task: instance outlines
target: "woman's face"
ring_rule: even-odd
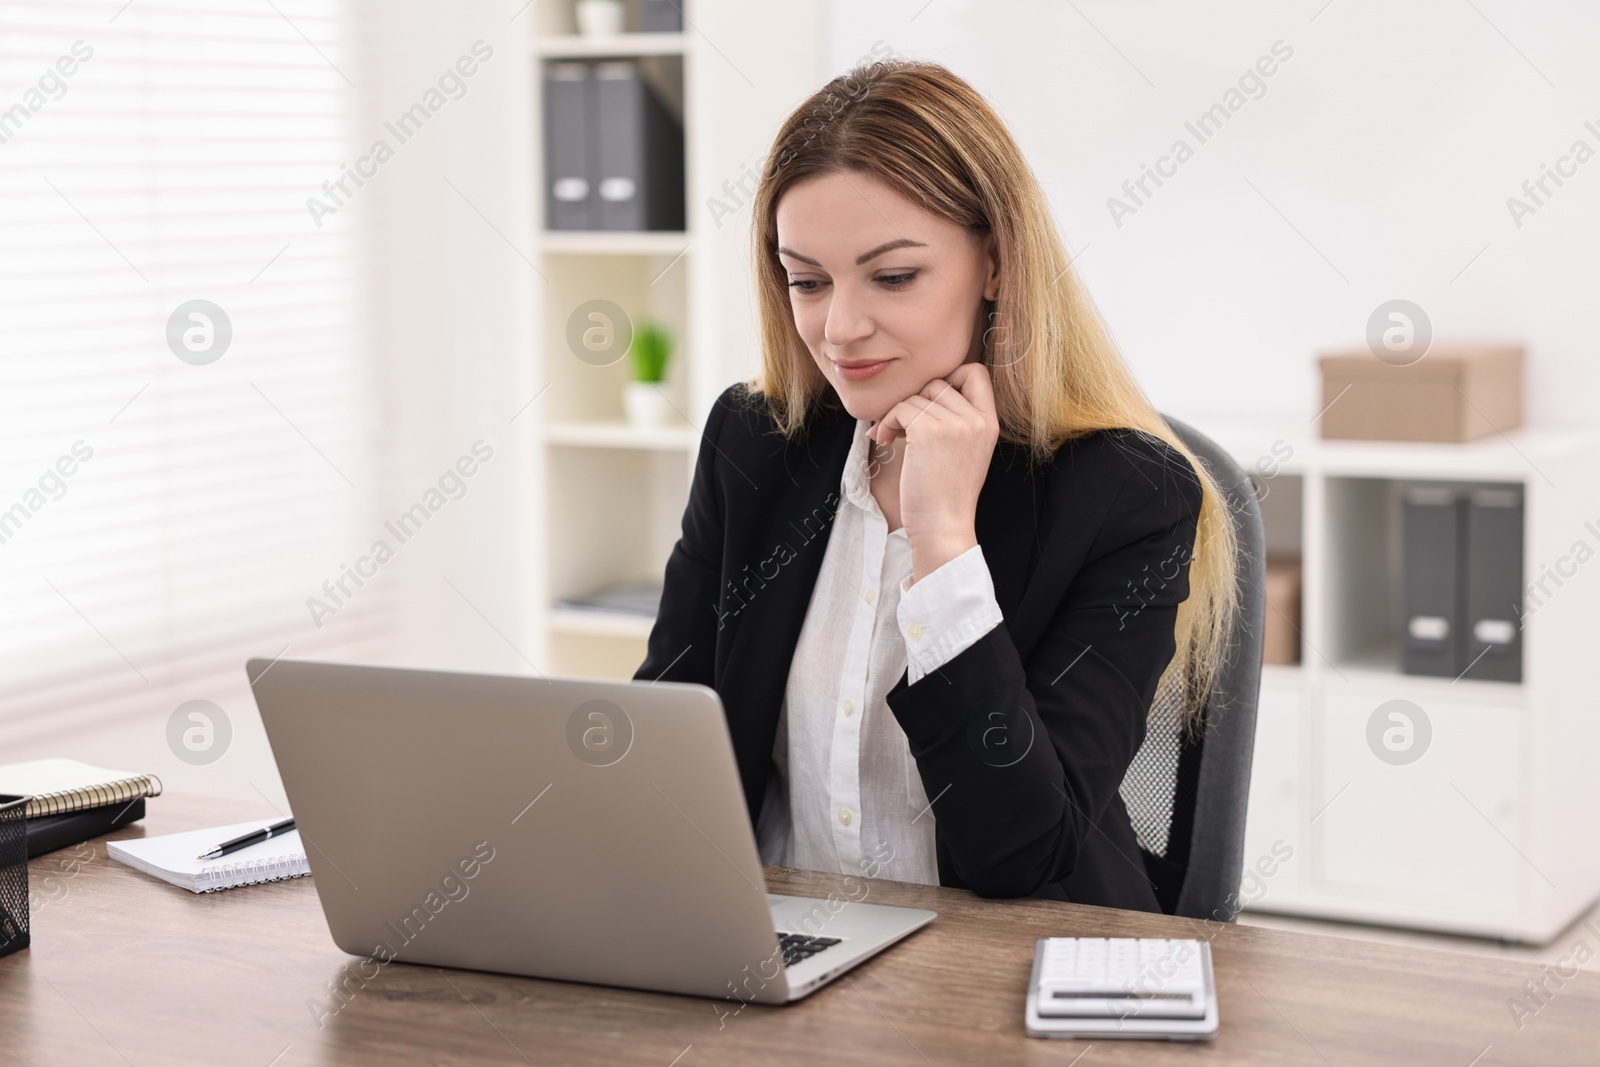
[[[854,171],[829,173],[802,181],[785,192],[775,209],[780,261],[788,273],[791,310],[800,337],[853,418],[880,419],[896,404],[981,354],[981,302],[997,294],[998,278],[992,234],[976,240],[966,228],[934,215],[869,174]]]

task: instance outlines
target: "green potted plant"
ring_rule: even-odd
[[[645,320],[634,333],[628,353],[633,379],[627,384],[624,394],[624,408],[629,422],[636,425],[657,426],[670,422],[675,412],[670,402],[662,391],[673,350],[673,338],[660,323]]]

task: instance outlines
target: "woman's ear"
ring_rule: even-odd
[[[984,285],[984,299],[994,301],[998,299],[999,276],[999,265],[995,238],[992,230],[984,235],[982,246],[983,258],[986,274]]]

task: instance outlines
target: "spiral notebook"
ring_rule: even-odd
[[[123,804],[143,797],[160,795],[163,786],[157,776],[102,768],[70,759],[50,758],[29,761],[0,766],[0,794],[31,796],[24,813],[27,818],[70,813],[113,804]]]
[[[173,834],[109,842],[110,857],[153,876],[196,893],[201,893],[309,875],[310,869],[298,829],[213,860],[201,860],[196,857],[220,843],[272,824],[278,819],[266,819]]]

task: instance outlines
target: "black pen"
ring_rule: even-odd
[[[202,860],[220,857],[280,835],[296,828],[294,818],[289,818],[267,827],[227,841],[202,854],[197,858]]]

